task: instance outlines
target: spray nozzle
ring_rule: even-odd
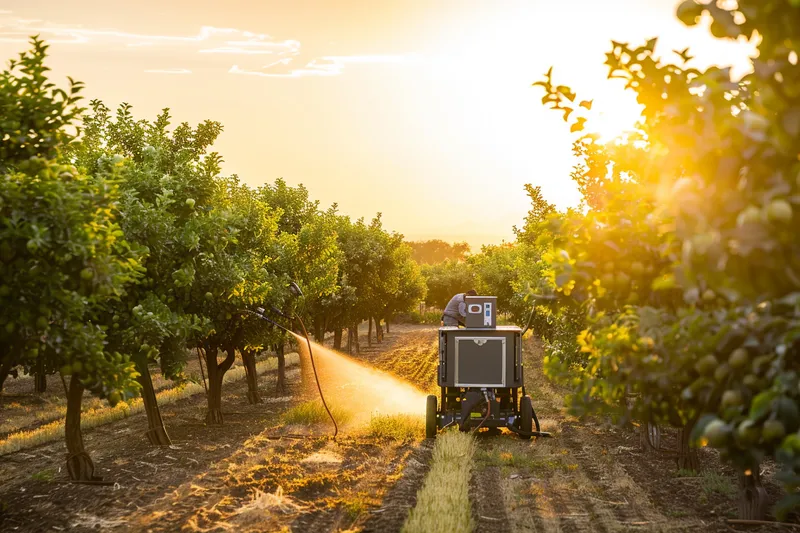
[[[296,297],[300,297],[304,296],[303,292],[295,281],[291,281],[289,284],[289,289],[292,294]]]

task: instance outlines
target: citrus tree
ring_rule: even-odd
[[[712,17],[711,33],[720,38],[759,38],[751,72],[740,79],[732,78],[730,68],[712,67],[703,70],[693,67],[688,50],[678,52],[668,60],[655,54],[655,39],[638,48],[616,42],[607,57],[611,77],[622,79],[644,107],[642,124],[630,147],[603,147],[586,155],[603,157],[621,172],[593,170],[594,181],[583,192],[601,207],[634,181],[641,189],[629,200],[649,204],[650,218],[644,213],[609,224],[603,219],[603,231],[621,232],[628,251],[641,251],[635,239],[650,245],[652,259],[627,260],[622,271],[615,254],[615,272],[606,278],[612,290],[602,296],[603,280],[584,260],[596,256],[591,227],[574,239],[566,232],[563,258],[555,261],[562,290],[582,290],[577,278],[594,285],[592,301],[621,301],[636,293],[638,301],[625,302],[632,307],[600,316],[596,326],[584,332],[583,345],[590,359],[578,381],[583,384],[577,402],[588,407],[619,405],[622,390],[635,390],[645,399],[634,407],[656,420],[695,423],[695,437],[719,449],[740,467],[745,497],[740,512],[747,517],[763,515],[766,494],[758,486],[758,463],[768,456],[778,459],[785,468],[783,478],[790,490],[800,486],[797,405],[798,337],[800,322],[797,230],[800,220],[795,212],[800,201],[796,147],[800,130],[800,71],[797,54],[800,8],[795,1],[741,1],[735,4],[702,3],[689,0],[677,7],[680,20],[693,25],[704,13]],[[575,131],[582,131],[588,119],[572,91],[544,80],[545,102],[563,112]],[[653,266],[651,287],[636,283],[634,265]],[[786,500],[784,510],[798,501],[794,494]]]
[[[46,45],[34,37],[30,48],[0,74],[0,109],[4,110],[0,126],[2,158],[0,180],[0,273],[4,283],[0,288],[0,383],[13,365],[23,365],[27,370],[68,375],[66,427],[67,467],[71,480],[95,480],[93,463],[84,449],[80,427],[82,397],[85,389],[114,403],[137,388],[135,367],[128,354],[114,351],[107,345],[107,329],[101,319],[114,304],[125,297],[127,287],[141,275],[141,250],[128,244],[118,224],[118,184],[120,159],[104,159],[95,173],[87,174],[64,161],[63,151],[73,138],[67,131],[82,111],[77,105],[81,84],[72,81],[66,91],[47,81]]]

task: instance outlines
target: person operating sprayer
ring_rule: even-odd
[[[477,292],[474,290],[470,290],[465,293],[460,293],[453,296],[445,308],[441,319],[443,326],[455,326],[464,325],[464,319],[466,316],[466,307],[465,296],[477,296]]]

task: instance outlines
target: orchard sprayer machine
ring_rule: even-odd
[[[463,432],[482,428],[507,428],[525,439],[535,436],[551,436],[542,432],[530,397],[525,391],[522,354],[522,329],[516,326],[496,326],[496,296],[465,296],[466,308],[465,327],[447,326],[439,328],[438,375],[439,395],[428,395],[426,409],[426,437],[433,438],[439,429],[456,426]]]

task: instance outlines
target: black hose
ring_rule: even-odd
[[[305,326],[302,320],[299,316],[295,315],[295,317],[301,325],[307,344],[310,358],[315,379],[321,401],[334,426],[335,432],[334,430],[333,440],[335,440],[338,434],[338,425],[332,413],[327,404],[322,391],[314,361],[310,339]]]
[[[487,404],[487,414],[478,426],[472,430],[471,434],[477,433],[477,432],[485,423],[488,419],[491,414],[491,404],[485,392],[484,394],[484,398]]]
[[[533,431],[535,432],[527,432],[519,429],[515,427],[511,424],[509,424],[505,427],[513,432],[523,436],[532,437],[552,437],[552,434],[549,432]]]

